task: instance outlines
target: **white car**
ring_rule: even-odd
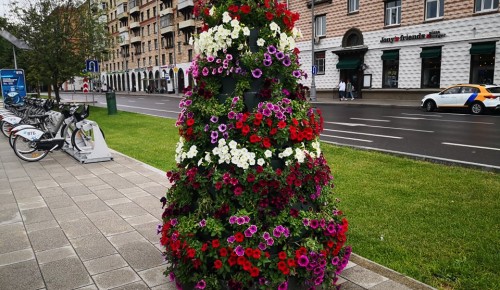
[[[421,107],[430,113],[436,109],[451,108],[468,108],[472,114],[482,114],[487,109],[493,109],[500,110],[500,86],[494,85],[461,84],[460,84],[450,87],[438,93],[427,94],[422,100]]]

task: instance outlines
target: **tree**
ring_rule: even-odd
[[[28,79],[46,84],[53,87],[57,103],[60,101],[59,91],[62,83],[76,75],[81,75],[84,68],[86,58],[99,59],[104,51],[107,37],[103,22],[99,20],[101,11],[91,2],[81,2],[69,0],[58,0],[54,1],[44,0],[39,0],[25,5],[13,4],[12,12],[17,16],[19,37],[25,40],[32,49],[24,53],[28,64]]]

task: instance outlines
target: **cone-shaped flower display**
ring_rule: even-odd
[[[295,41],[301,33],[293,26],[299,15],[286,9],[286,5],[270,0],[209,0],[196,2],[195,15],[204,18],[203,31],[194,37],[194,45],[198,54],[189,70],[196,82],[196,86],[188,89],[180,103],[181,113],[177,121],[180,137],[176,150],[177,169],[167,172],[167,176],[172,184],[164,200],[163,225],[159,227],[164,254],[169,266],[165,273],[181,289],[318,289],[332,289],[339,273],[347,264],[351,249],[345,245],[348,222],[337,207],[338,201],[331,192],[333,177],[320,149],[319,137],[323,122],[320,112],[312,108],[305,97],[307,89],[298,83],[305,74],[300,68]]]

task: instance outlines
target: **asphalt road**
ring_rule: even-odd
[[[459,164],[497,171],[500,171],[500,114],[489,114],[478,116],[457,112],[449,113],[438,112],[432,113],[423,112],[420,108],[414,107],[364,106],[347,105],[339,103],[333,104],[317,104],[317,108],[322,109],[325,122],[325,129],[320,137],[323,141],[336,144],[381,151],[450,164]],[[117,98],[118,109],[171,118],[176,118],[179,112],[178,103],[181,98],[173,96],[120,94]],[[98,106],[106,106],[104,95],[97,94],[84,96],[80,94],[64,94],[62,99],[80,101],[85,100],[90,101],[95,100]]]

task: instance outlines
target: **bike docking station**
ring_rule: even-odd
[[[78,124],[82,132],[87,132],[90,134],[82,134],[81,142],[79,150],[74,146],[66,144],[63,148],[64,151],[71,156],[81,163],[91,163],[108,161],[113,160],[111,153],[107,145],[101,130],[96,122],[89,120],[84,120],[82,124]]]

